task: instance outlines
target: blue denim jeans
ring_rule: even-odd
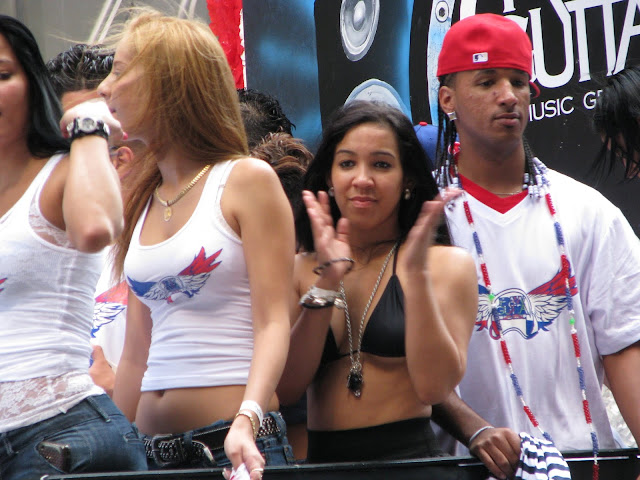
[[[51,418],[26,427],[0,434],[0,480],[35,480],[46,474],[57,475],[64,473],[128,471],[147,470],[144,446],[136,430],[107,395],[89,397],[65,413],[61,413]],[[67,460],[65,469],[54,467],[39,451],[39,447],[45,446],[50,449],[52,445],[66,446],[65,451]]]
[[[263,454],[267,466],[280,466],[294,464],[295,460],[292,448],[289,444],[286,435],[286,425],[279,412],[267,412],[264,418],[270,417],[274,420],[278,431],[272,434],[260,436],[255,440],[259,451]],[[149,470],[159,470],[165,468],[177,469],[192,468],[231,467],[231,463],[225,454],[223,444],[216,448],[209,448],[213,458],[213,463],[204,457],[190,458],[179,464],[174,463],[168,466],[160,465],[152,458],[148,459]],[[189,439],[200,434],[205,434],[218,429],[231,426],[231,421],[220,420],[210,425],[180,434],[185,444],[189,444]],[[152,438],[144,436],[147,441]]]

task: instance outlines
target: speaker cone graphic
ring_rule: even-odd
[[[342,0],[340,15],[340,30],[344,52],[347,58],[352,61],[358,61],[366,55],[373,42],[378,25],[380,6],[379,0]]]

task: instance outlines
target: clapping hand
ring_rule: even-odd
[[[349,225],[347,219],[341,217],[334,228],[334,222],[331,214],[328,194],[322,190],[316,195],[306,189],[303,193],[303,198],[310,221],[314,242],[314,248],[317,255],[318,264],[322,265],[331,260],[342,258],[347,258],[351,256],[351,249],[349,245]],[[331,263],[319,273],[323,276],[330,276],[338,280],[342,279],[351,267],[349,261]]]
[[[462,194],[462,190],[453,188],[449,188],[432,200],[424,202],[417,218],[407,237],[404,248],[404,253],[398,262],[402,261],[407,271],[416,270],[426,270],[428,247],[432,246],[434,242],[436,231],[441,219],[445,205]]]

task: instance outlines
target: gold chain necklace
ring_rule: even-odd
[[[171,219],[172,215],[172,210],[171,206],[178,202],[182,198],[202,177],[209,169],[211,166],[211,164],[207,164],[191,181],[175,198],[167,201],[161,198],[159,194],[159,190],[160,184],[156,187],[154,194],[157,200],[165,207],[164,214],[164,221],[167,222]]]
[[[344,308],[349,344],[349,354],[351,366],[347,379],[347,387],[356,397],[360,398],[363,382],[361,355],[362,340],[364,329],[364,322],[370,307],[391,257],[398,247],[396,242],[387,255],[384,261],[370,296],[366,305],[359,325],[358,344],[354,359],[352,332],[350,315],[345,293],[344,282],[340,280],[340,294],[345,306]]]

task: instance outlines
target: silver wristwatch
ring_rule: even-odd
[[[101,120],[90,117],[77,117],[72,122],[67,125],[67,130],[70,140],[74,140],[89,135],[97,135],[107,140],[110,133],[109,126]]]

